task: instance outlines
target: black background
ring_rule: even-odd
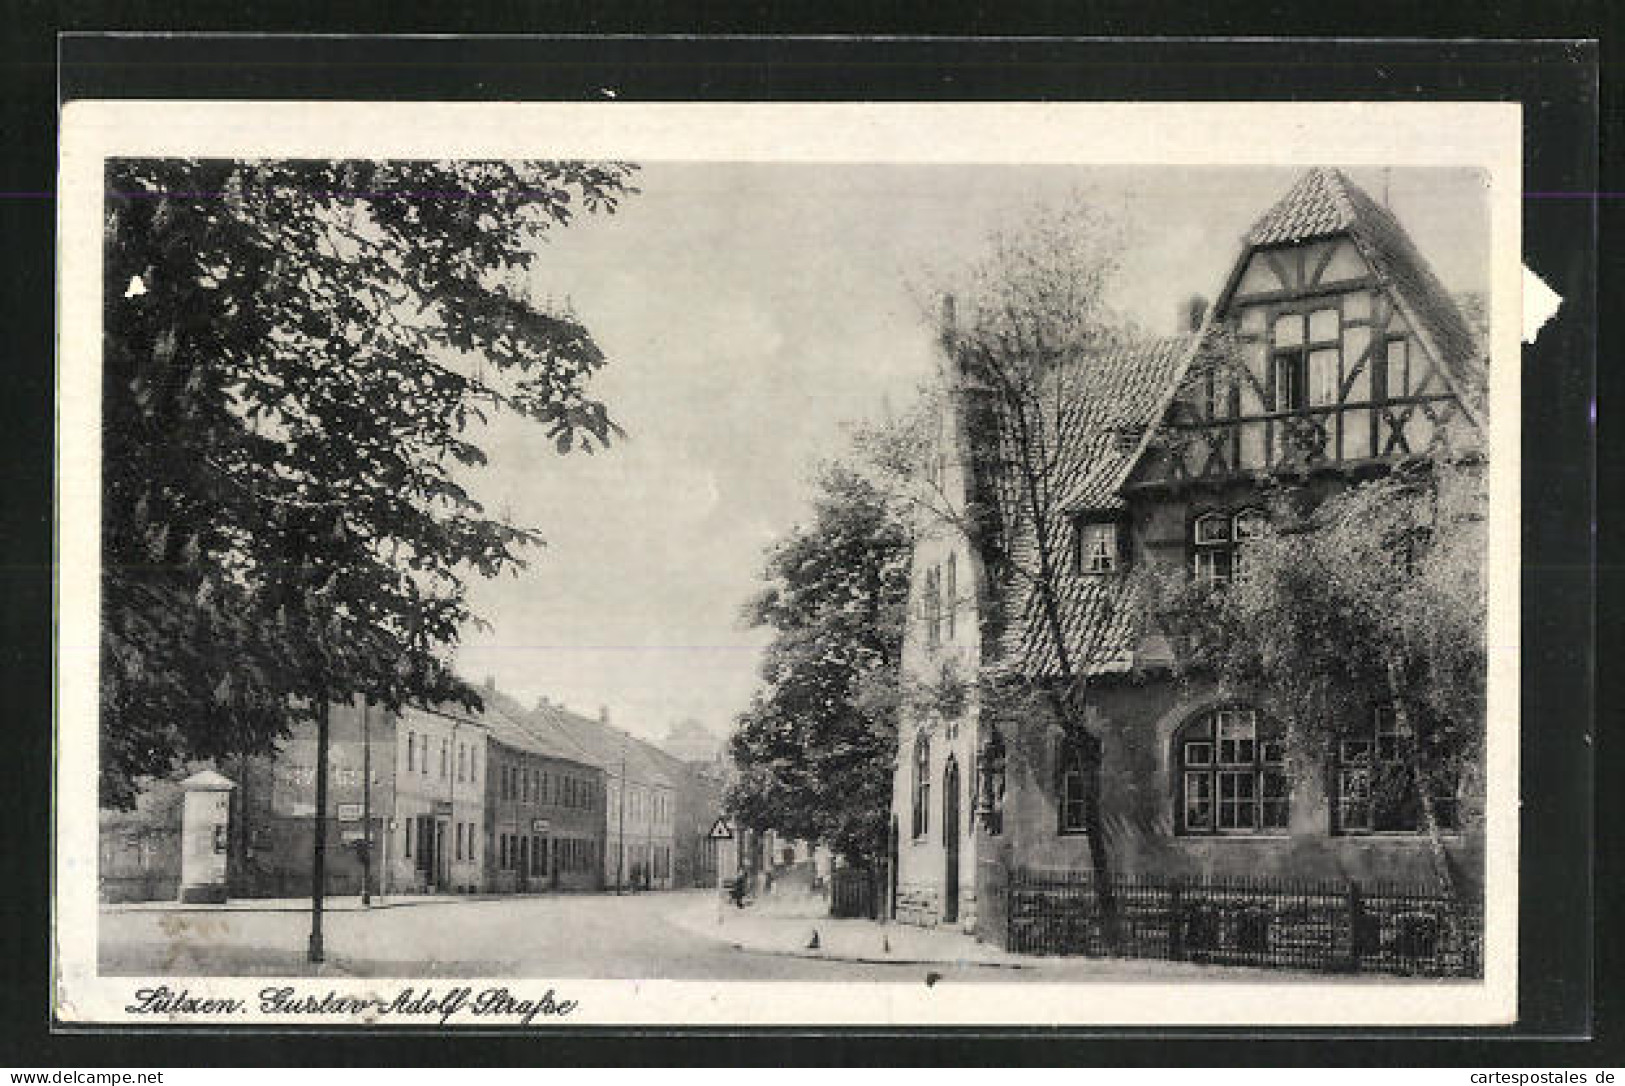
[[[1617,111],[1617,91],[1599,80],[1597,45],[1513,42],[692,39],[667,38],[467,39],[53,37],[63,29],[226,27],[202,5],[85,6],[74,15],[24,3],[7,28],[0,99],[0,238],[5,238],[5,396],[0,396],[1,476],[0,644],[7,673],[6,842],[0,853],[6,915],[0,930],[7,1039],[0,1061],[11,1066],[306,1064],[989,1063],[1619,1066],[1617,986],[1599,978],[1618,978],[1618,942],[1603,923],[1593,948],[1592,888],[1617,885],[1617,793],[1604,787],[1593,849],[1593,782],[1622,780],[1616,764],[1594,758],[1595,681],[1618,682],[1606,665],[1619,628],[1603,614],[1604,651],[1597,655],[1597,589],[1612,587],[1616,567],[1595,564],[1597,485],[1617,486],[1616,460],[1598,461],[1592,420],[1598,357],[1609,358],[1613,332],[1597,325],[1598,221],[1616,219],[1623,185],[1599,183],[1598,115]],[[55,108],[71,98],[289,98],[379,100],[603,100],[608,89],[618,100],[1504,100],[1524,103],[1524,191],[1550,195],[1524,201],[1524,258],[1566,301],[1524,356],[1521,1020],[1517,1028],[1422,1035],[1403,1031],[1263,1031],[1245,1042],[1192,1031],[835,1031],[571,1031],[566,1033],[310,1035],[248,1031],[52,1033],[48,967],[52,683],[51,618]],[[1409,24],[1337,26],[1330,4],[1294,14],[1274,4],[1226,5],[1226,16],[1092,3],[1086,28],[1058,6],[966,11],[960,30],[973,33],[1124,33],[1161,14],[1160,33],[1343,33],[1597,36],[1595,5],[1386,5]],[[233,17],[237,29],[634,32],[662,30],[901,31],[921,29],[870,11],[855,22],[828,8],[802,26],[767,4],[752,8],[747,24],[674,16],[669,8],[536,11],[515,3],[444,13],[329,3],[318,18]],[[1617,271],[1618,254],[1604,250],[1605,272]]]

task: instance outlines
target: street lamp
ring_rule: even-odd
[[[628,785],[627,776],[627,748],[624,736],[621,748],[620,785],[618,800],[618,828],[619,840],[617,852],[617,868],[616,891],[618,895],[624,892],[625,847],[626,828],[625,823],[626,794]]]
[[[363,906],[371,906],[372,858],[371,770],[370,737],[370,713],[371,699],[367,696],[362,703],[363,759],[363,822],[362,851],[363,873],[361,902]]]

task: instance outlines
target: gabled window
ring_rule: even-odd
[[[1176,825],[1182,835],[1283,833],[1289,824],[1291,790],[1281,729],[1250,707],[1236,706],[1207,713],[1186,725],[1176,736],[1174,755],[1178,772],[1179,796]]]
[[[912,834],[916,839],[928,833],[929,823],[930,780],[930,745],[928,736],[923,731],[916,737],[914,749]]]
[[[1089,574],[1102,574],[1116,571],[1120,563],[1118,527],[1114,522],[1089,522],[1079,521],[1076,530],[1076,547],[1074,566],[1078,572]]]

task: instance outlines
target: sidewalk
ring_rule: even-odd
[[[102,903],[98,907],[105,912],[201,912],[212,913],[226,911],[271,912],[310,912],[312,902],[308,896],[288,898],[234,898],[222,903],[183,903],[173,900]],[[486,894],[391,894],[386,897],[375,895],[370,906],[363,906],[358,894],[328,896],[324,900],[324,912],[355,912],[425,905],[501,900],[546,895]]]
[[[743,910],[726,903],[719,914],[715,896],[683,903],[666,916],[670,922],[696,936],[725,943],[745,952],[879,964],[977,969],[993,979],[1000,973],[1043,981],[1128,981],[1165,982],[1194,979],[1278,983],[1323,983],[1330,979],[1327,975],[1286,970],[1141,959],[1113,959],[1015,954],[981,942],[953,927],[922,928],[913,925],[828,917],[826,901],[820,898],[756,901]],[[1364,974],[1336,979],[1345,984],[1405,982],[1405,978]],[[810,945],[816,931],[817,946]]]
[[[728,943],[744,951],[882,964],[1032,969],[1050,960],[1016,955],[977,941],[955,928],[928,928],[858,919],[834,919],[827,916],[827,902],[817,897],[757,900],[743,910],[726,903],[719,912],[715,896],[703,901],[687,902],[670,914],[669,920],[693,934]],[[816,932],[817,946],[810,945]]]

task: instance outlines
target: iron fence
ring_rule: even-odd
[[[1023,953],[1129,957],[1328,972],[1362,972],[1441,977],[1478,977],[1482,968],[1482,909],[1477,903],[1456,903],[1436,892],[1377,883],[1325,883],[1269,878],[1234,879],[1115,876],[1102,894],[1089,873],[1018,870],[995,882],[1008,949]],[[1117,938],[1112,941],[1105,920],[1115,913]]]

